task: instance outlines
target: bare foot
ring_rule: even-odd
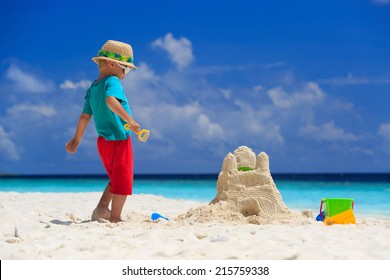
[[[114,220],[110,219],[111,224],[112,223],[125,222],[126,222],[126,221],[121,215],[120,218],[118,220]]]
[[[91,218],[92,221],[96,221],[100,219],[110,220],[111,215],[111,211],[109,209],[105,208],[95,208],[92,213]]]

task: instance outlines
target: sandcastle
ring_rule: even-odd
[[[264,151],[257,155],[249,148],[245,146],[241,146],[232,153],[228,153],[223,161],[222,170],[218,176],[217,187],[217,193],[214,199],[207,205],[194,209],[190,209],[187,213],[177,216],[176,221],[185,222],[189,224],[211,222],[245,223],[256,224],[287,224],[291,223],[296,224],[305,224],[314,222],[311,211],[307,211],[299,212],[290,210],[284,203],[281,195],[274,182],[270,172],[268,156]]]
[[[222,166],[222,170],[218,176],[217,187],[217,196],[212,200],[211,204],[215,204],[222,201],[225,201],[229,210],[235,212],[241,213],[244,217],[253,216],[269,216],[289,213],[289,210],[284,203],[280,193],[275,184],[271,175],[269,165],[269,156],[264,152],[259,153],[256,158],[255,153],[249,148],[245,146],[241,146],[232,153],[228,153],[224,159]]]

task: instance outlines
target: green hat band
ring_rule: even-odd
[[[134,57],[122,55],[112,52],[101,49],[98,53],[98,57],[105,57],[120,61],[124,62],[133,63],[134,59],[132,58]]]

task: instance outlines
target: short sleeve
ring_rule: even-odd
[[[113,96],[118,99],[122,101],[125,100],[124,91],[119,79],[120,78],[114,77],[116,76],[112,76],[108,78],[106,82],[106,97]]]
[[[85,97],[84,107],[83,108],[82,112],[86,114],[92,115],[92,109],[90,104],[90,100],[89,91],[88,91]]]

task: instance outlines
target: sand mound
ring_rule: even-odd
[[[265,152],[261,152],[257,157],[251,149],[245,146],[241,146],[232,153],[228,153],[223,162],[221,171],[218,177],[217,186],[217,192],[216,196],[209,205],[190,210],[185,214],[179,216],[176,220],[182,221],[185,220],[193,222],[209,222],[215,220],[228,221],[242,223],[262,224],[267,223],[305,223],[310,222],[307,216],[296,212],[290,211],[284,203],[281,195],[274,182],[269,169],[269,157]]]
[[[299,225],[312,223],[316,222],[299,212],[290,211],[276,214],[272,214],[252,215],[246,216],[236,211],[229,209],[227,201],[219,201],[221,202],[199,207],[195,209],[190,209],[187,213],[179,215],[174,221],[182,225],[190,225],[208,223],[238,224],[292,224]]]

